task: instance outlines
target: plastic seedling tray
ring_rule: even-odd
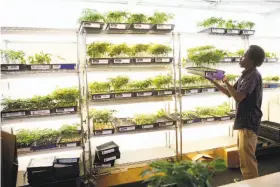
[[[154,25],[153,24],[141,23],[136,23],[131,25],[131,30],[144,31],[148,31],[152,29]]]
[[[240,62],[241,61],[241,57],[234,57],[234,62]]]
[[[113,60],[113,64],[128,64],[132,63],[132,59],[130,58],[114,58]]]
[[[19,154],[31,152],[31,145],[18,145],[17,143],[17,151]]]
[[[112,58],[90,58],[89,61],[90,65],[103,65],[106,64],[104,65],[108,64],[107,65],[111,63],[113,60]]]
[[[198,116],[199,120],[200,118],[202,122],[211,122],[215,121],[215,117],[210,115],[205,115],[203,116]]]
[[[191,95],[201,93],[202,89],[201,91],[201,88],[182,88],[182,94],[187,95]]]
[[[58,147],[77,147],[81,145],[81,140],[76,141],[72,140],[73,141],[69,140],[68,142],[63,142],[62,144],[61,140],[62,141],[64,137],[60,137],[58,140],[58,144],[57,142]],[[80,135],[77,135],[79,139],[80,139]]]
[[[115,121],[115,125],[118,131],[119,132],[123,132],[132,131],[136,130],[136,124],[130,119],[123,118],[119,118]]]
[[[139,97],[147,97],[155,95],[154,94],[154,92],[152,91],[147,91],[149,90],[145,91],[142,91],[136,92],[136,96]]]
[[[51,149],[56,148],[57,139],[55,139],[53,140],[48,142],[48,143],[41,145],[36,142],[33,143],[31,147],[31,150],[34,151],[42,150],[47,149]]]
[[[109,23],[108,22],[107,27],[106,29],[111,30],[129,30],[131,26],[131,24],[125,23]]]
[[[103,100],[110,99],[114,98],[114,94],[108,93],[107,94],[105,93],[103,94],[93,94],[92,97],[93,100]]]
[[[161,31],[170,32],[173,30],[174,30],[175,26],[174,24],[156,24],[153,26],[153,30],[157,31]]]
[[[120,151],[115,151],[117,152],[113,152],[105,155],[98,155],[97,153],[97,156],[100,162],[98,163],[106,163],[120,158],[121,154],[120,155]]]
[[[129,98],[134,97],[134,94],[131,92],[126,92],[122,93],[116,93],[114,94],[114,98],[118,99],[121,98]]]
[[[137,123],[137,127],[136,125],[137,129],[144,130],[159,128],[158,127],[158,123],[153,123],[151,124],[145,124],[139,125]]]
[[[30,115],[33,116],[39,116],[50,115],[51,111],[50,109],[45,109],[41,110],[30,110]]]
[[[263,136],[264,137],[275,141],[280,142],[280,124],[278,123],[276,123],[268,121],[265,121],[261,122],[260,132],[260,136]]]
[[[82,20],[81,25],[85,30],[102,30],[104,25],[104,23],[102,22],[93,22],[83,21]]]
[[[278,88],[279,87],[278,83],[269,83],[269,88]]]
[[[174,95],[175,94],[175,90],[171,89],[168,89],[164,90],[158,90],[154,92],[156,92],[155,95],[159,96]]]
[[[52,110],[52,113],[59,113],[62,114],[60,113],[64,114],[75,113],[77,112],[77,106],[70,106],[68,107],[62,107],[54,108],[56,109]]]
[[[230,63],[234,62],[234,57],[225,57],[220,61],[226,63]]]
[[[52,64],[51,67],[52,65],[52,69],[57,70],[72,70],[76,69],[76,64]]]
[[[154,62],[154,58],[152,57],[135,57],[133,60],[134,63],[139,64],[143,64],[141,63],[145,64],[152,63]]]
[[[48,64],[35,64],[33,65],[27,65],[27,69],[32,71],[35,70],[33,71],[40,70],[50,70],[52,67],[52,65]]]
[[[215,34],[222,35],[226,34],[226,29],[222,28],[216,28],[210,27],[212,28],[208,28],[201,31],[198,33],[202,33]]]
[[[186,72],[193,74],[198,75],[203,77],[212,79],[217,80],[222,80],[224,77],[225,71],[221,70],[214,69],[210,68],[202,67],[189,67],[185,69],[188,71]]]
[[[254,35],[255,34],[255,30],[241,30],[241,35]]]
[[[1,64],[1,71],[23,71],[27,69],[27,66],[24,64]]]
[[[241,34],[241,30],[239,29],[226,29],[226,34],[229,35],[240,35]]]
[[[2,111],[1,113],[1,117],[4,118],[10,118],[19,117],[26,116],[28,115],[27,111]]]
[[[215,121],[224,121],[231,120],[232,119],[230,115],[224,115],[222,116],[215,116]]]
[[[54,166],[54,171],[53,169],[54,174],[54,178],[57,180],[63,180],[77,178],[79,177],[80,173],[79,165],[73,164],[75,165],[69,164],[59,164],[55,163]]]
[[[265,61],[268,62],[278,62],[278,58],[266,58]]]
[[[105,135],[114,134],[115,132],[115,130],[112,124],[110,122],[109,126],[111,127],[108,127],[100,129],[95,129],[95,127],[93,131],[94,135],[98,136],[99,135]]]
[[[205,92],[209,93],[213,93],[216,92],[216,89],[212,87],[208,87],[210,88],[202,88],[201,92],[204,93]]]
[[[156,57],[155,59],[155,63],[171,63],[173,61],[173,57]]]
[[[158,126],[161,128],[162,127],[175,126],[176,122],[175,120],[169,117],[165,116],[166,117],[162,117],[158,119],[157,120]]]
[[[96,147],[96,151],[95,152],[99,159],[102,156],[106,155],[110,155],[110,154],[119,152],[119,146],[113,141],[111,141],[100,145]]]

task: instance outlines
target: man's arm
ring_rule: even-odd
[[[212,84],[213,83],[216,87],[217,89],[226,95],[226,96],[231,97],[230,93],[229,92],[226,87],[223,86],[219,84],[219,83],[212,80],[210,80]]]
[[[246,94],[243,92],[239,92],[234,88],[230,84],[227,80],[224,80],[224,84],[225,83],[227,87],[227,91],[229,92],[230,96],[232,96],[238,104],[239,103],[246,97]]]

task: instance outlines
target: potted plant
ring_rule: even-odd
[[[93,100],[108,99],[112,98],[114,96],[108,92],[110,92],[111,85],[110,82],[93,82],[89,84],[89,91],[91,95]]]
[[[114,123],[118,131],[119,132],[123,132],[132,131],[136,130],[136,124],[133,120],[132,118],[118,118],[114,120]]]
[[[23,129],[19,131],[16,134],[16,144],[18,153],[30,152],[30,148],[32,144],[36,138],[37,135],[32,131],[25,129]]]
[[[105,19],[103,15],[97,12],[96,10],[92,9],[84,9],[82,12],[82,14],[79,19],[79,20],[83,25],[86,28],[96,29],[100,30],[103,29]]]
[[[133,119],[133,120],[136,124],[139,129],[147,129],[156,128],[157,126],[156,119],[156,115],[152,114],[136,114]]]
[[[206,19],[203,21],[199,23],[198,22],[198,26],[203,28],[205,29],[199,32],[213,33],[220,34],[225,34],[226,32],[226,30],[224,28],[226,22],[223,18],[211,17],[207,19]]]
[[[55,112],[58,113],[70,113],[77,112],[77,108],[79,96],[79,91],[77,88],[73,87],[74,88],[60,88],[53,91],[51,95],[55,103],[56,103],[55,108]]]
[[[171,53],[172,49],[167,45],[157,44],[153,44],[155,45],[150,45],[148,49],[148,52],[152,55],[156,57],[155,60],[156,63],[164,62],[168,63],[172,62],[173,58],[168,57],[170,51]]]
[[[209,163],[194,162],[188,161],[173,162],[161,161],[155,161],[150,164],[148,169],[145,169],[141,174],[142,177],[148,177],[144,182],[148,184],[149,187],[167,186],[184,187],[211,187],[211,180],[213,176],[216,172],[221,172],[227,169],[224,160],[220,159],[216,159]]]
[[[109,64],[110,60],[110,59],[106,58],[109,56],[109,52],[111,44],[106,42],[93,42],[87,46],[87,54],[90,58],[89,60],[91,64]]]
[[[280,77],[278,76],[268,76],[263,78],[264,82],[264,87],[267,88],[275,88],[279,87],[279,85]]]
[[[152,80],[152,84],[158,91],[157,90],[157,95],[169,95],[174,94],[174,90],[172,89],[170,89],[171,84],[172,86],[173,79],[171,75],[159,75],[155,77]]]
[[[130,28],[130,24],[126,23],[128,18],[128,12],[122,11],[111,11],[106,14],[106,18],[105,19],[108,24],[107,28],[110,30],[128,30]]]
[[[121,92],[126,91],[128,87],[129,79],[128,77],[124,76],[118,76],[114,78],[113,78],[108,79],[110,80],[111,87],[113,88],[114,92]],[[121,93],[119,94],[117,93],[115,95],[116,98],[123,97],[131,97],[131,93],[125,93],[127,94]]]
[[[75,124],[73,125],[64,125],[59,129],[60,133],[61,134],[59,139],[58,142],[59,147],[67,147],[80,146],[81,142],[81,135],[79,129],[78,131],[78,126],[79,128],[80,124]]]
[[[42,115],[49,115],[51,113],[51,109],[53,109],[55,105],[55,104],[51,96],[49,95],[45,95],[47,96],[35,96],[29,99],[27,99],[27,105],[26,110],[29,110],[31,116]]]
[[[131,48],[125,43],[121,43],[123,44],[116,44],[111,46],[109,52],[109,56],[111,57],[115,57],[113,63],[118,64],[126,64],[131,63],[131,59],[126,57],[132,56],[131,55]]]
[[[51,69],[51,66],[49,65],[52,59],[51,58],[51,54],[46,53],[42,52],[38,53],[37,53],[33,56],[29,56],[28,58],[29,64],[32,64],[30,65],[29,66],[30,70],[46,70]]]
[[[145,79],[147,80],[134,81],[130,83],[129,84],[128,86],[131,91],[135,91],[137,92],[136,95],[138,97],[148,96],[152,96],[154,92],[150,91],[147,90],[151,90],[152,80],[150,79]]]
[[[151,44],[135,44],[137,45],[133,45],[131,49],[131,55],[137,58],[135,58],[135,63],[150,63],[152,62],[152,58],[149,56],[150,54],[148,50],[150,48]]]
[[[220,62],[223,57],[224,57],[225,53],[224,51],[217,49],[213,46],[208,45],[206,46],[202,46],[188,49],[188,59],[196,66],[205,66],[214,65]]]
[[[164,12],[160,12],[156,11],[155,13],[154,11],[154,15],[148,18],[149,23],[156,25],[153,28],[158,31],[171,31],[173,30],[175,26],[172,24],[164,24],[169,21],[169,20],[174,18],[174,16],[173,14],[169,14]]]
[[[265,52],[265,58],[266,56],[265,61],[266,62],[278,62],[278,58],[276,54],[276,53]]]
[[[50,129],[43,129],[41,130],[37,130],[36,134],[37,133],[39,137],[34,141],[32,145],[31,150],[36,151],[36,150],[47,149],[55,148],[56,146],[57,141],[59,137],[59,132],[58,130]]]
[[[23,51],[7,50],[2,50],[0,51],[1,53],[1,71],[14,71],[25,70],[26,65],[25,67],[26,62],[25,58],[25,54]]]
[[[93,123],[93,131],[94,135],[99,135],[112,134],[115,132],[113,127],[112,122],[114,119],[113,115],[115,111],[114,110],[110,110],[105,109],[101,110],[91,110],[89,113],[90,119],[92,119]]]
[[[156,117],[156,121],[158,124],[158,125],[160,128],[163,127],[175,126],[176,125],[176,121],[171,118],[164,109],[160,109],[162,110],[157,111]]]
[[[146,31],[145,30],[147,31],[151,29],[153,25],[152,24],[148,24],[148,17],[145,15],[140,13],[138,14],[130,14],[128,18],[128,23],[132,24],[132,29],[135,30],[139,30],[144,31],[142,30]]]

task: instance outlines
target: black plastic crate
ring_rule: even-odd
[[[75,178],[79,177],[80,172],[79,165],[75,164],[61,164],[55,163],[53,167],[54,167],[53,172],[54,170],[54,178],[57,180],[62,180]]]
[[[1,71],[14,71],[12,72],[17,71],[23,71],[27,70],[27,65],[23,64],[1,64]]]
[[[99,163],[103,163],[101,164],[105,163],[110,162],[114,160],[119,159],[121,156],[120,151],[116,151],[118,152],[114,152],[104,155],[99,155],[97,154],[99,161]]]
[[[55,159],[54,163],[59,164],[73,164],[71,165],[75,164],[77,164],[75,165],[79,164],[80,158],[78,157],[69,158],[59,157],[60,158],[55,158]]]
[[[261,122],[260,132],[260,136],[262,136],[269,139],[279,142],[280,140],[280,124],[268,121],[265,121]]]
[[[109,142],[108,142],[104,144],[100,145],[96,147],[96,154],[100,156],[107,155],[115,152],[119,152],[119,147],[115,142],[111,141]]]
[[[29,111],[21,110],[19,111],[1,111],[1,117],[4,118],[10,118],[23,117],[28,115],[29,113]]]

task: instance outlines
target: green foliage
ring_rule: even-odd
[[[163,24],[169,21],[169,20],[174,18],[174,15],[172,14],[168,14],[164,12],[160,12],[156,11],[155,13],[154,11],[154,15],[148,18],[149,22],[149,23],[154,24]]]
[[[142,125],[155,123],[156,121],[156,115],[152,114],[136,114],[133,119],[134,122],[138,125]]]
[[[222,28],[224,25],[226,21],[223,19],[221,18],[211,17],[198,24],[198,26],[206,28],[209,27],[217,27]]]
[[[135,81],[131,82],[128,87],[132,89],[132,90],[136,89],[137,90],[147,90],[152,84],[152,80],[150,79],[145,79],[147,80]]]
[[[61,88],[54,90],[51,95],[53,100],[55,100],[56,104],[56,107],[75,106],[77,105],[77,101],[79,97],[79,90],[76,88]]]
[[[240,76],[233,74],[227,74],[226,76],[229,82],[230,81],[234,81]]]
[[[198,24],[198,26],[205,28],[210,27],[214,27],[221,28],[226,27],[228,29],[252,29],[255,25],[255,23],[248,21],[240,21],[240,22],[235,20],[229,19],[230,20],[225,20],[221,18],[215,17],[211,17],[207,19],[206,19]]]
[[[148,49],[150,45],[148,44],[137,44],[133,46],[131,50],[131,53],[133,56],[137,56],[139,54],[148,52]]]
[[[173,51],[172,50],[169,46],[160,44],[153,44],[155,45],[150,45],[148,49],[149,53],[151,53],[151,54],[156,56],[160,55],[164,55],[167,56],[169,52]]]
[[[222,58],[224,57],[225,53],[224,51],[216,49],[214,46],[210,46],[208,45],[206,46],[202,46],[188,49],[188,59],[190,60],[197,66],[209,65],[219,63]]]
[[[167,116],[167,112],[163,109],[162,109],[158,111],[157,112],[156,117],[159,118]]]
[[[132,24],[137,23],[147,23],[148,21],[148,19],[146,15],[142,14],[131,14],[128,19],[128,23]]]
[[[109,80],[110,80],[111,85],[115,91],[121,91],[119,90],[125,89],[128,84],[129,80],[129,78],[125,76],[118,76],[114,78],[110,78]]]
[[[251,22],[252,21],[247,21],[246,23],[245,21],[246,28],[251,29],[253,29],[255,27],[255,23]]]
[[[96,11],[97,10],[91,9],[84,9],[82,12],[82,14],[79,19],[79,21],[97,22],[104,22],[104,16]]]
[[[183,118],[192,119],[194,119],[196,115],[197,114],[193,111],[186,111],[188,112],[183,112],[182,115]]]
[[[198,76],[194,76],[184,75],[183,77],[182,75],[181,81],[183,86],[187,86],[188,85],[197,83],[199,81],[198,77],[199,78]]]
[[[235,54],[239,57],[243,57],[245,54],[245,50],[243,49],[241,49],[235,52]]]
[[[172,83],[172,76],[170,75],[159,75],[155,77],[152,80],[153,85],[158,89],[160,89],[169,88]]]
[[[2,50],[1,55],[1,56],[5,56],[7,59],[9,64],[10,62],[11,64],[13,63],[26,64],[25,55],[26,54],[22,51],[8,50]]]
[[[109,52],[109,56],[111,57],[126,56],[130,56],[131,52],[131,48],[125,43],[121,43],[123,44],[116,44],[111,46]]]
[[[38,53],[37,53],[33,56],[29,56],[28,59],[30,64],[50,64],[51,60],[51,54],[46,53],[42,52]]]
[[[124,11],[112,11],[108,13],[107,12],[106,19],[105,17],[107,23],[122,23],[126,22],[128,17],[128,13]]]
[[[225,25],[227,29],[233,29],[238,28],[238,22],[235,20],[231,20],[231,19],[227,21],[226,21]]]
[[[268,82],[279,82],[280,81],[280,77],[278,76],[269,76],[265,77],[262,79]]]
[[[110,48],[111,44],[106,42],[96,42],[89,44],[87,47],[87,55],[93,58],[99,58],[104,57],[107,52],[108,54],[108,52]]]
[[[277,57],[276,53],[265,52],[265,57],[268,58],[277,58]]]
[[[245,21],[242,21],[237,23],[237,28],[240,29],[244,29],[248,26],[247,25]]]
[[[62,126],[59,130],[61,134],[66,135],[77,134],[78,131],[77,130],[80,125],[81,124],[77,124],[71,125],[66,124]]]
[[[89,111],[89,116],[92,120],[93,118],[93,122],[98,123],[105,123],[112,122],[114,118],[113,115],[116,112],[113,110],[104,109],[102,110],[97,110],[93,109]]]
[[[225,103],[216,107],[197,107],[195,111],[187,111],[182,113],[183,117],[186,117],[192,119],[194,116],[199,117],[208,117],[215,116],[217,117],[222,116],[226,116],[230,111],[230,107],[228,103]]]
[[[34,140],[38,139],[37,137],[38,135],[34,132],[36,131],[31,131],[27,129],[23,129],[18,132],[17,133],[16,135],[17,147],[27,147],[31,145],[34,141]]]
[[[110,90],[110,86],[111,88],[110,82],[92,82],[94,83],[90,83],[89,86],[89,90],[91,94],[102,93],[108,93]]]
[[[217,159],[209,163],[205,163],[186,161],[175,162],[173,163],[165,161],[155,161],[150,164],[148,169],[144,170],[141,174],[142,178],[148,176],[149,178],[145,180],[149,186],[154,187],[169,185],[175,185],[178,187],[211,187],[211,180],[214,173],[226,170],[226,166],[224,160],[220,159]]]

